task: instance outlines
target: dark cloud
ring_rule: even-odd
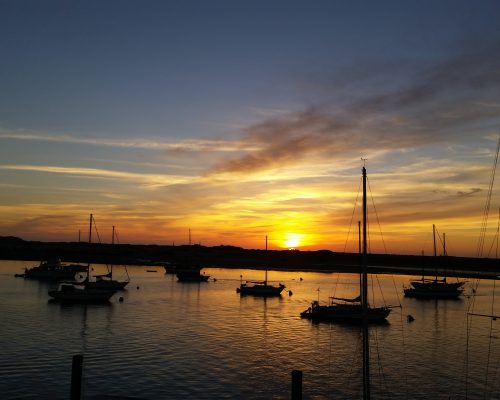
[[[368,77],[362,81],[367,90],[361,94],[357,86],[356,97],[344,102],[317,101],[318,106],[310,106],[306,110],[267,120],[246,129],[242,134],[242,140],[255,150],[244,152],[238,156],[224,159],[213,166],[208,173],[249,173],[291,165],[309,156],[342,158],[362,154],[366,150],[391,150],[416,146],[459,137],[465,131],[474,131],[478,125],[500,119],[500,42],[470,51],[464,51],[436,64],[419,68],[415,65],[406,75],[406,81],[399,79],[396,85],[392,79],[390,68],[385,78],[387,85],[380,85],[381,77],[379,69],[376,79],[378,83],[370,86]],[[355,73],[344,77],[344,88],[348,87],[349,78],[362,76],[361,69],[357,68]],[[353,87],[357,83],[351,80]]]
[[[478,188],[471,188],[470,190],[465,192],[463,191],[456,192],[459,197],[466,197],[471,196],[477,193],[482,192],[482,189]]]

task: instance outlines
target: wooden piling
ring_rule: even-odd
[[[70,400],[81,400],[82,385],[83,363],[83,354],[73,355],[72,362],[71,385],[71,391]]]
[[[302,371],[298,370],[292,370],[292,394],[291,399],[294,400],[302,400],[302,379],[303,375]]]

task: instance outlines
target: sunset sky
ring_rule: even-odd
[[[27,240],[70,241],[87,234],[88,215],[93,212],[102,241],[111,241],[111,225],[115,225],[121,243],[187,244],[189,228],[194,243],[262,248],[267,234],[270,248],[356,250],[358,206],[352,214],[360,183],[362,158],[366,158],[370,187],[370,229],[371,251],[407,254],[431,253],[433,223],[446,234],[448,254],[474,257],[500,129],[500,1],[254,1],[103,1],[0,0],[0,209],[0,236],[14,235]],[[488,244],[497,230],[500,176],[492,194]]]

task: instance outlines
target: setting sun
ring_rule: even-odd
[[[287,235],[286,233],[285,247],[291,249],[295,248],[299,246],[304,235],[300,234],[292,233],[288,233]]]

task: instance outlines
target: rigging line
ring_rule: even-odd
[[[335,282],[333,286],[333,296],[336,296],[337,291],[340,281],[341,272],[337,272],[335,273],[336,277]]]
[[[377,283],[380,293],[382,300],[385,307],[387,305],[386,300],[383,293],[382,286],[379,279],[378,275],[374,275],[376,276]]]
[[[95,218],[92,214],[92,219],[94,228],[98,239],[98,243],[101,244],[102,244],[102,242],[100,236],[95,219]],[[108,273],[110,272],[110,267],[107,263],[106,266]]]
[[[370,217],[371,217],[367,212],[366,219],[367,238],[368,243],[367,246],[367,252],[370,253],[371,253],[371,225],[370,221],[371,223]]]
[[[473,288],[473,290],[467,306],[466,319],[466,338],[464,367],[465,371],[465,380],[464,384],[465,388],[465,399],[467,400],[468,396],[469,376],[469,361],[470,339],[472,327],[472,314],[474,310],[475,301],[476,293]]]
[[[465,392],[465,399],[467,400],[468,396],[469,382],[469,346],[472,327],[472,323],[477,293],[481,279],[477,277],[471,284],[471,294],[467,305],[466,320],[466,344],[464,364],[465,376],[464,388]],[[491,176],[494,177],[500,146],[500,134],[499,137],[499,141],[497,147],[495,161]],[[492,186],[490,184],[490,189],[487,197],[488,197],[485,207],[489,210],[489,203],[491,198]],[[485,228],[484,231],[482,225],[479,242],[484,244]],[[487,215],[483,215],[483,225],[484,225],[485,217],[487,222]],[[479,246],[478,248],[478,257],[479,255]]]
[[[487,197],[483,211],[483,214],[480,231],[478,242],[477,252],[476,253],[479,258],[482,255],[484,246],[488,218],[494,181],[495,179],[496,168],[498,161],[498,157],[500,149],[500,135],[499,133],[494,161],[491,172],[488,192]],[[477,278],[475,282],[475,287],[472,283],[472,298],[467,316],[468,321],[467,334],[466,359],[466,363],[465,370],[466,368],[465,385],[465,395],[467,400],[468,388],[468,348],[470,332],[472,321],[472,315],[469,321],[469,313],[474,313],[475,297],[480,282],[480,278]]]
[[[498,220],[496,233],[493,239],[489,250],[487,256],[488,257],[491,255],[493,248],[496,244],[495,251],[495,258],[499,259],[498,258],[498,241],[500,230],[500,208],[499,210],[499,220]]]
[[[371,198],[373,207],[376,217],[377,222],[379,229],[381,239],[384,249],[384,254],[388,254],[387,250],[387,246],[386,246],[381,227],[380,221],[375,203],[371,189],[370,183],[367,176],[367,178],[369,191],[370,191]],[[382,291],[380,282],[378,278],[378,275],[376,275],[378,284],[382,299],[383,299],[384,305],[386,305],[384,296]],[[398,300],[400,306],[401,302],[399,298],[398,292],[396,287],[395,287]],[[394,275],[392,274],[391,273],[391,277],[395,286]],[[371,243],[371,236],[369,236],[369,243]],[[367,225],[370,226],[372,225]]]
[[[96,232],[97,237],[98,239],[98,243],[100,244],[102,243],[101,240],[95,219],[95,218],[96,217],[92,216],[93,225]]]
[[[401,300],[398,289],[397,289],[395,280],[394,275],[391,274],[392,278],[392,280],[396,295],[399,306],[401,307]]]
[[[489,338],[488,347],[487,358],[485,378],[485,400],[487,397],[488,389],[488,377],[489,369],[491,354],[491,349],[493,334],[493,321],[496,319],[491,316],[490,321]],[[496,280],[493,280],[492,296],[491,307],[491,315],[494,315],[495,309],[494,304],[495,306],[495,300]],[[496,256],[498,259],[498,236],[500,229],[500,209],[499,212],[499,217],[497,223],[496,242]]]
[[[378,371],[384,386],[386,394],[385,398],[392,398],[391,392],[389,390],[389,386],[387,383],[387,378],[384,372],[382,361],[380,354],[379,345],[378,335],[378,331],[379,330],[374,327],[374,339],[376,351]]]
[[[347,246],[352,227],[352,224],[357,206],[362,184],[362,176],[359,181],[358,189],[356,197],[354,201],[354,204],[350,222],[346,240],[344,246],[344,253],[348,252],[347,251]],[[334,288],[334,292],[333,296],[335,296],[337,291],[337,288],[339,284],[340,277],[340,273],[338,273],[335,281]]]
[[[498,391],[497,386],[498,388],[498,383],[499,381],[497,377],[498,373],[498,369],[500,360],[497,356],[497,360],[494,371],[493,376],[494,377],[493,382],[495,382],[492,386],[490,392],[491,393],[495,393],[495,391]]]
[[[367,177],[368,186],[372,203],[373,209],[374,210],[380,234],[381,239],[384,249],[385,254],[387,254],[387,248],[381,227],[380,220],[373,196],[373,191],[371,190],[370,179]],[[405,397],[408,398],[408,387],[407,364],[406,355],[404,349],[404,333],[402,332],[403,340],[403,353],[405,372],[404,378],[405,384]],[[375,275],[380,292],[382,300],[384,305],[386,305],[386,301],[383,293],[378,275]],[[396,295],[398,300],[398,304],[401,306],[401,302],[393,274],[391,274],[392,281],[394,286]],[[400,312],[402,331],[403,332],[403,326],[402,307]],[[372,292],[373,300],[375,295]],[[390,391],[388,394],[390,395]],[[373,284],[372,289],[373,291]]]
[[[489,188],[486,202],[483,210],[483,214],[480,231],[477,250],[477,256],[481,256],[483,251],[484,244],[486,233],[489,212],[493,187],[494,182],[495,178],[496,169],[500,147],[500,134],[499,134],[497,146],[493,166],[491,172],[489,184]]]
[[[328,382],[332,382],[333,381],[332,376],[332,333],[333,329],[332,328],[332,324],[330,324],[329,329],[329,334],[330,338],[329,339],[329,353],[328,372]],[[330,389],[330,393],[331,395],[331,391]]]
[[[451,270],[449,267],[450,261],[451,260],[447,257],[449,253],[449,239],[447,242],[445,248],[445,240],[444,238],[445,234],[444,232],[442,236],[436,226],[435,229],[439,242],[440,243],[443,250],[443,260],[440,261],[442,274],[443,274],[445,278],[448,278],[449,272],[449,271],[454,275],[457,281],[460,279],[456,276],[456,270],[452,266]]]
[[[377,221],[381,237],[381,240],[383,244],[384,248],[385,254],[387,254],[387,250],[381,227],[379,218],[377,210],[375,205],[372,189],[371,191],[370,181],[367,176],[367,178],[368,186],[373,207]]]
[[[472,304],[475,299],[475,294],[473,291],[467,298],[466,311],[459,331],[465,336],[461,340],[465,341],[464,349],[465,349],[462,367],[461,374],[463,378],[461,383],[465,394],[465,399],[467,399],[468,385],[468,376],[469,356],[469,352],[470,334],[472,321],[468,321],[472,316],[469,312],[473,306]]]
[[[348,380],[346,387],[350,389],[350,383],[354,381],[353,372],[354,368],[356,365],[356,355],[360,353],[361,346],[362,342],[362,338],[359,334],[358,337],[356,341],[355,342],[355,350],[353,354],[352,355],[351,363],[350,364],[348,373],[346,375],[350,377]]]
[[[463,353],[463,359],[462,361],[460,375],[463,378],[459,382],[456,389],[455,388],[455,393],[459,392],[460,389],[459,386],[465,391],[466,383],[465,385],[466,380],[467,360],[468,356],[467,341],[467,331],[466,327],[468,326],[468,318],[469,316],[466,312],[463,317],[459,332],[463,332],[462,333],[457,341],[458,342],[462,342],[466,344],[463,347],[464,352]],[[469,302],[469,298],[467,295],[467,303]],[[465,307],[468,308],[468,305]],[[464,337],[461,336],[464,335]]]
[[[486,400],[487,396],[487,389],[489,368],[491,355],[491,350],[493,325],[494,318],[492,317],[490,318],[489,339],[488,343],[487,360],[486,364],[485,381],[485,393],[484,397]],[[494,280],[493,283],[493,292],[492,296],[491,313],[493,316],[494,312],[494,302],[495,296],[496,280]]]
[[[368,186],[372,203],[376,218],[379,229],[381,239],[384,249],[384,254],[388,254],[387,248],[382,231],[379,217],[376,206],[374,201],[373,192],[371,189],[370,181],[368,177],[367,178]],[[377,276],[377,281],[379,285],[384,303],[385,305],[385,299],[382,292],[380,283]],[[394,276],[395,275],[391,274],[392,279],[395,286]],[[401,305],[401,303],[399,299],[399,295],[397,295],[399,304]],[[397,290],[396,288],[396,292],[397,294]]]
[[[464,364],[465,374],[464,383],[465,399],[467,400],[468,398],[468,380],[469,370],[468,366],[469,362],[469,353],[470,333],[470,329],[472,316],[470,316],[467,312],[466,317],[467,321],[466,338],[466,348]]]
[[[406,349],[405,342],[404,322],[403,315],[403,311],[401,306],[401,302],[399,302],[400,304],[400,310],[399,312],[400,316],[401,330],[403,353],[404,378],[405,388],[405,399],[408,399],[408,368],[406,354],[405,347]]]
[[[497,234],[496,241],[496,245],[495,258],[498,259],[498,240],[500,229],[500,207],[498,210]],[[493,293],[491,303],[491,315],[494,315],[495,297],[496,280],[494,280],[493,283]],[[493,382],[499,382],[496,378],[498,374],[498,366],[499,360],[497,357],[497,361],[495,366],[493,375],[494,379]],[[493,336],[492,333],[493,327],[494,326],[490,325],[490,343]],[[492,318],[491,317],[490,322],[492,324],[494,319]],[[489,393],[493,392],[494,388],[492,387]]]
[[[347,236],[346,241],[344,247],[344,253],[346,253],[347,246],[352,226],[352,222],[354,218],[355,213],[357,204],[358,204],[358,200],[361,188],[362,180],[362,178],[360,178],[360,182],[358,187],[358,191],[354,202],[353,212],[352,213]]]
[[[438,239],[439,243],[441,246],[442,249],[444,246],[442,236],[440,234],[439,230],[437,226],[435,226],[435,229],[436,235]],[[437,253],[436,256],[438,255]]]

